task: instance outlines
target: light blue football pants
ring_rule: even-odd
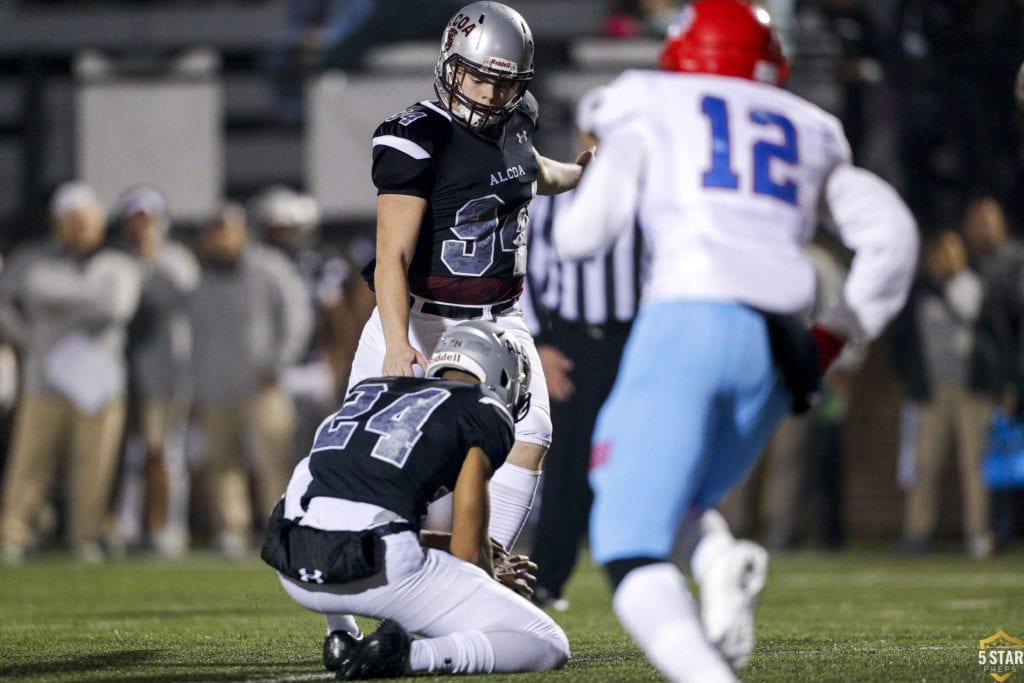
[[[590,478],[595,497],[591,518],[591,553],[598,564],[635,557],[667,558],[685,514],[713,506],[721,496],[746,475],[792,402],[772,361],[765,321],[757,311],[735,303],[676,301],[655,304],[646,308],[636,320],[613,391],[600,412],[593,439]]]

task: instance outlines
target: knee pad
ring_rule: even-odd
[[[529,411],[523,420],[515,425],[515,440],[547,447],[551,445],[553,428],[549,405],[545,402],[533,400]]]

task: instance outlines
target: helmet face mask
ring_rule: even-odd
[[[502,400],[516,422],[524,418],[529,409],[530,397],[528,390],[531,374],[530,363],[520,344],[503,328],[492,322],[479,320],[461,323],[452,327],[442,335],[429,361],[424,374],[429,377],[439,377],[447,370],[456,370],[468,373],[476,377]]]
[[[766,10],[745,0],[697,0],[681,10],[669,30],[659,61],[659,68],[663,70],[693,73],[705,73],[738,77],[779,86],[783,85],[789,73],[789,63],[784,56],[777,33]]]
[[[476,2],[462,8],[448,23],[443,34],[441,49],[435,71],[434,90],[442,105],[458,119],[474,130],[482,130],[503,122],[511,115],[522,100],[533,74],[533,58],[534,46],[531,31],[521,16],[509,7],[495,2]],[[464,90],[465,79],[473,79],[494,85],[491,103],[480,102]]]

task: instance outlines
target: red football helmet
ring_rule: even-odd
[[[659,68],[663,70],[715,74],[733,76],[779,85],[784,83],[789,73],[789,64],[783,54],[778,36],[768,13],[764,8],[743,0],[696,0],[681,10],[670,28],[659,61]]]

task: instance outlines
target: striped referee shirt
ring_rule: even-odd
[[[571,203],[573,191],[557,195],[535,197],[529,207],[527,278],[525,290],[521,300],[527,323],[535,337],[542,337],[547,330],[547,321],[553,316],[572,323],[598,326],[613,323],[631,323],[637,312],[642,288],[643,265],[646,260],[639,224],[619,237],[610,249],[601,255],[582,261],[562,261],[557,259],[551,242],[552,228],[558,214]]]

